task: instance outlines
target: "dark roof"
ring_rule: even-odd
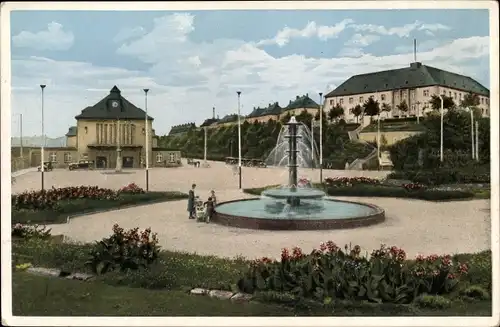
[[[325,98],[337,96],[342,96],[376,92],[380,92],[397,89],[417,88],[437,85],[482,95],[489,96],[489,90],[478,82],[469,77],[453,73],[419,63],[420,62],[410,63],[410,67],[370,73],[353,76],[325,96]]]
[[[236,114],[230,114],[223,117],[223,118],[218,121],[218,124],[231,122],[236,122],[238,118],[238,115]],[[240,116],[243,121],[245,118],[246,117]]]
[[[201,127],[209,126],[213,124],[218,122],[220,120],[216,118],[208,118],[210,119],[206,119],[200,126]]]
[[[277,102],[274,103],[269,105],[263,113],[262,116],[273,115],[279,115],[283,110],[283,108],[279,106],[279,103]]]
[[[129,119],[137,120],[145,118],[145,111],[137,107],[122,96],[121,97],[121,92],[115,85],[108,95],[93,106],[88,107],[82,110],[81,114],[77,115],[74,119],[122,119],[126,120]],[[118,107],[113,107],[112,104],[113,100],[119,103]],[[154,119],[148,115],[149,121]]]
[[[77,136],[77,127],[75,126],[71,126],[68,131],[65,136],[69,137],[72,136]]]
[[[319,109],[319,105],[306,94],[307,95],[300,96],[296,96],[296,99],[292,101],[291,99],[290,102],[287,107],[285,107],[283,111],[300,108],[310,108]]]
[[[264,111],[265,113],[266,108],[261,108],[259,107],[255,108],[254,106],[254,110],[247,116],[247,118],[258,117],[263,116]]]
[[[188,131],[192,128],[196,128],[196,127],[195,123],[187,123],[183,124],[172,126],[170,131],[168,135],[171,135],[184,133]]]

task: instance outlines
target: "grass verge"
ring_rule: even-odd
[[[425,306],[419,307],[411,305],[377,305],[362,303],[341,302],[328,306],[317,307],[304,304],[291,307],[275,303],[261,303],[252,301],[247,303],[233,303],[229,301],[214,299],[204,296],[189,295],[186,291],[168,291],[152,290],[129,287],[114,287],[98,281],[85,282],[32,275],[26,272],[13,272],[13,315],[30,316],[487,316],[491,315],[491,301],[480,301],[470,302],[458,301],[450,302],[446,308],[430,308]]]
[[[178,192],[149,192],[140,194],[121,194],[116,200],[96,199],[88,199],[84,198],[71,200],[59,201],[59,205],[58,210],[28,210],[12,211],[12,223],[30,224],[54,224],[66,222],[68,216],[72,215],[90,213],[105,210],[111,210],[133,205],[144,205],[159,202],[179,200],[188,198],[186,194]]]

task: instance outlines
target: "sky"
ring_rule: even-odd
[[[353,75],[408,66],[414,60],[413,39],[417,39],[417,62],[469,76],[490,88],[489,49],[489,14],[487,9],[456,9],[420,10],[301,10],[259,11],[255,10],[167,11],[12,11],[11,16],[12,106],[12,136],[19,136],[19,114],[23,114],[23,136],[41,135],[41,84],[47,84],[44,95],[45,132],[48,137],[63,137],[83,108],[94,104],[106,96],[114,85],[120,87],[123,96],[143,109],[145,101],[143,89],[148,87],[148,113],[155,118],[154,127],[158,135],[167,134],[173,125],[191,122],[198,124],[211,117],[213,106],[220,117],[237,112],[237,91],[241,91],[241,113],[247,115],[256,107],[278,101],[283,107],[298,95],[308,94],[319,103],[319,92],[327,93]]]

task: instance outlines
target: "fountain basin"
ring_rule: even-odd
[[[212,222],[227,226],[251,229],[274,230],[322,230],[352,228],[361,227],[383,222],[385,219],[385,211],[381,208],[372,204],[368,204],[356,202],[325,199],[321,200],[322,204],[322,209],[315,212],[297,212],[291,215],[285,214],[278,210],[275,212],[268,210],[266,201],[259,199],[244,199],[240,200],[229,201],[218,204],[215,209],[215,213],[211,220]]]

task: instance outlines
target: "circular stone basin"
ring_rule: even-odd
[[[326,199],[320,201],[322,204],[322,210],[315,212],[301,212],[300,208],[296,210],[293,208],[286,212],[274,212],[267,209],[269,202],[262,199],[245,199],[220,203],[215,209],[215,213],[211,220],[212,222],[227,226],[252,229],[277,230],[320,230],[350,228],[366,226],[382,222],[385,220],[385,211],[379,207],[374,205],[348,201],[332,200]]]
[[[263,196],[279,199],[284,199],[292,197],[297,197],[301,199],[316,199],[321,198],[325,196],[325,192],[317,189],[309,188],[298,188],[294,189],[288,188],[274,188],[265,190],[260,194]]]

